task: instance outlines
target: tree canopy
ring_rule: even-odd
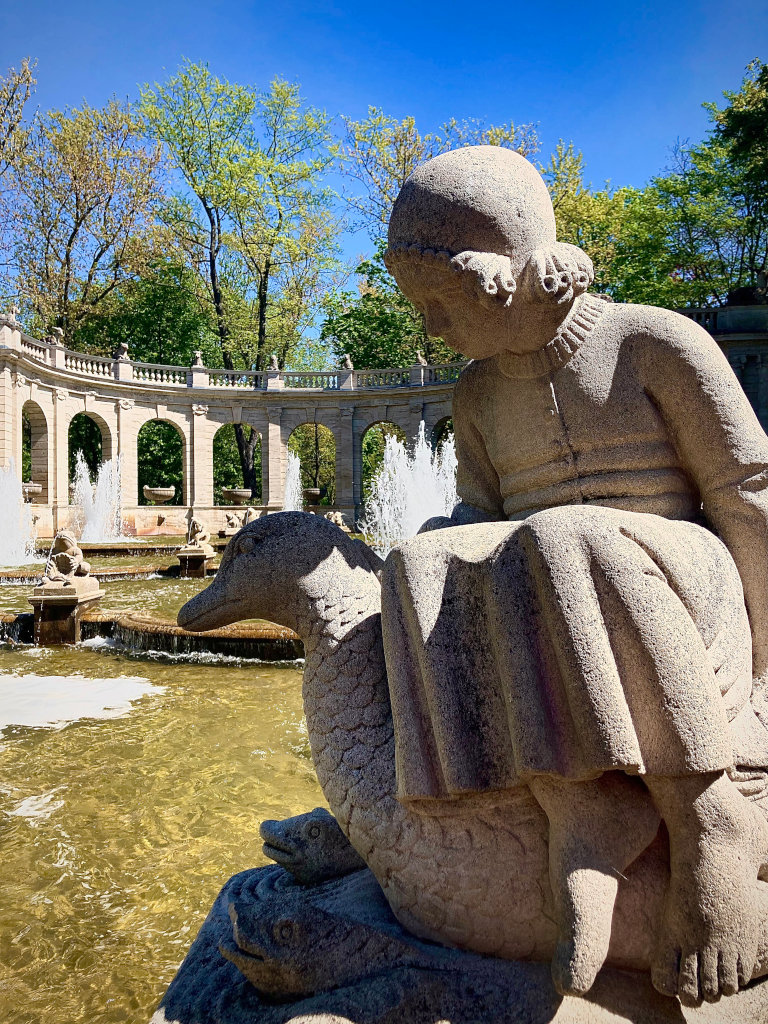
[[[305,102],[298,85],[276,77],[264,88],[226,81],[203,64],[186,61],[162,83],[142,87],[138,104],[112,98],[102,109],[89,106],[26,116],[36,72],[29,58],[0,78],[0,209],[6,299],[18,299],[26,328],[39,335],[61,326],[67,345],[102,354],[126,341],[134,359],[187,365],[199,349],[207,366],[263,369],[274,352],[281,367],[319,370],[349,354],[357,368],[412,364],[420,350],[431,363],[454,358],[442,341],[426,336],[422,317],[399,290],[382,262],[385,227],[397,190],[419,162],[456,147],[480,143],[512,147],[532,159],[540,149],[537,127],[525,121],[486,125],[481,121],[449,119],[437,129],[422,129],[411,116],[398,118],[373,105],[361,120],[342,116],[339,132],[330,115]],[[640,188],[588,183],[584,156],[573,142],[561,141],[541,167],[552,196],[560,238],[585,248],[596,267],[595,289],[622,300],[678,307],[764,300],[768,239],[768,66],[757,59],[748,66],[741,88],[705,105],[711,126],[700,142],[680,141],[671,149],[669,166]],[[257,435],[244,425],[233,428],[244,481],[258,492]],[[352,273],[338,262],[341,231],[363,227],[371,246]],[[340,170],[343,184],[338,195],[329,185]]]

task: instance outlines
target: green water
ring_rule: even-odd
[[[210,583],[210,579],[184,579],[160,577],[134,580],[104,580],[102,587],[105,593],[96,607],[99,612],[116,612],[137,611],[157,618],[175,621],[177,613],[184,603]],[[0,611],[11,612],[29,612],[33,609],[28,600],[33,590],[32,583],[19,584],[0,584]]]
[[[258,837],[258,823],[265,817],[286,817],[323,803],[310,758],[301,706],[299,670],[254,663],[239,667],[142,660],[83,648],[0,648],[0,708],[21,685],[13,673],[109,679],[142,676],[155,685],[119,719],[82,718],[56,729],[10,726],[0,736],[0,1019],[6,1024],[122,1024],[147,1021],[202,922],[219,888],[232,873],[264,862]],[[204,581],[181,581],[197,587]]]

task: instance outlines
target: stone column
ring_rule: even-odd
[[[15,383],[19,378],[17,371],[7,364],[0,374],[0,468],[6,468],[13,457],[15,462],[15,421]],[[16,352],[21,350],[21,335],[15,320],[15,314],[4,314],[0,315],[0,349],[6,349]],[[20,472],[20,466],[16,472]]]
[[[355,496],[357,489],[355,485],[354,462],[354,406],[350,405],[341,407],[338,414],[338,429],[336,455],[336,504],[345,514],[348,520],[355,519]],[[353,525],[349,520],[348,525]]]
[[[744,369],[746,362],[746,356],[742,354],[736,355],[732,354],[729,350],[728,355],[728,360],[739,382],[743,386],[743,379]]]
[[[213,452],[212,445],[213,439],[212,426],[207,419],[208,405],[196,402],[192,407],[192,435],[191,439],[192,451],[192,472],[191,505],[196,506],[213,506]]]
[[[272,509],[277,510],[282,508],[283,502],[284,474],[284,462],[283,443],[281,433],[281,417],[282,411],[280,406],[268,405],[267,410],[268,423],[266,432],[262,436],[262,503]]]
[[[139,503],[138,484],[138,467],[137,438],[138,432],[134,423],[134,399],[124,398],[117,401],[117,451],[121,458],[121,498],[123,506],[135,506]]]
[[[54,394],[52,419],[53,421],[53,438],[55,471],[53,481],[53,494],[49,496],[49,501],[58,508],[69,506],[68,438],[68,431],[70,419],[67,408],[67,393],[62,389],[56,388]],[[58,529],[58,520],[54,520],[54,527]]]

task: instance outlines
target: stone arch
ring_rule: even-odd
[[[287,449],[300,457],[302,472],[302,485],[305,489],[314,487],[320,491],[319,496],[308,499],[308,504],[334,505],[336,496],[336,466],[337,448],[336,437],[333,430],[318,419],[296,424],[290,432],[287,443]]]
[[[187,467],[188,447],[187,438],[182,427],[171,419],[163,417],[154,417],[145,420],[138,430],[136,437],[138,472],[137,477],[137,504],[142,505],[150,504],[143,494],[144,484],[152,487],[175,486],[175,495],[169,505],[188,505],[188,476]]]
[[[218,505],[230,505],[233,503],[225,499],[222,492],[226,488],[245,489],[245,484],[242,465],[235,434],[235,423],[231,421],[219,424],[216,428],[211,441],[213,466],[213,504]],[[245,427],[250,427],[250,438],[256,437],[253,461],[255,487],[252,492],[252,503],[261,503],[263,493],[262,457],[263,453],[263,433],[252,423],[244,423]]]
[[[433,450],[438,449],[445,439],[454,433],[453,420],[451,415],[447,415],[440,418],[434,425],[431,431],[430,438],[430,442]]]
[[[32,399],[28,399],[22,406],[22,481],[40,484],[42,488],[40,494],[30,496],[32,502],[46,504],[50,499],[49,461],[50,443],[48,421],[45,413],[41,406]]]
[[[406,446],[408,442],[406,431],[398,424],[389,420],[379,419],[368,424],[361,434],[360,439],[361,491],[363,505],[367,500],[371,482],[383,461],[385,444],[388,437],[395,437]]]
[[[82,451],[92,479],[96,474],[100,465],[113,457],[113,435],[110,426],[102,416],[91,410],[77,412],[71,416],[67,427],[68,457],[68,477],[71,482],[74,478],[75,463],[78,450]]]

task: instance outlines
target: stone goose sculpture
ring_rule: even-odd
[[[368,548],[325,519],[305,513],[289,512],[262,518],[244,527],[228,545],[214,581],[181,609],[177,622],[188,630],[203,631],[248,618],[266,618],[295,630],[306,645],[303,696],[313,760],[323,792],[344,833],[373,873],[398,921],[417,937],[507,959],[549,960],[558,942],[548,874],[548,821],[526,786],[481,799],[436,801],[418,807],[402,805],[396,798],[395,741],[381,633],[380,559]],[[630,866],[615,868],[621,879],[612,925],[608,963],[647,971],[662,906],[667,877],[667,840],[660,835]],[[768,971],[768,952],[763,939],[755,975]]]

